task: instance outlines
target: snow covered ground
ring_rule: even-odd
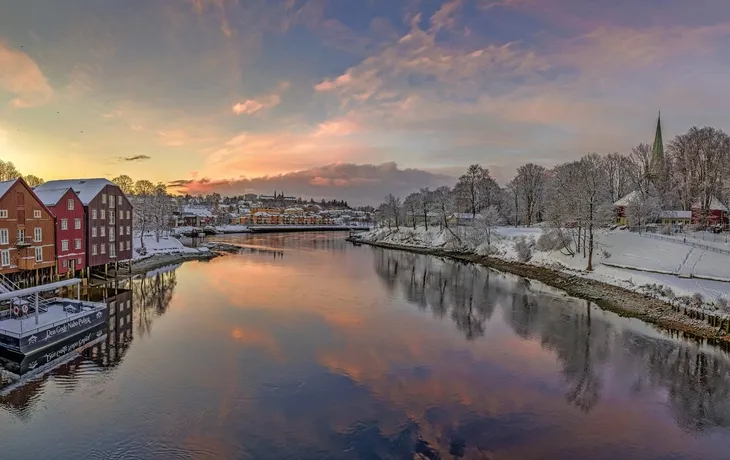
[[[222,233],[244,233],[248,231],[248,226],[242,225],[222,225],[218,226],[213,226],[213,228]],[[174,228],[173,231],[175,233],[187,233],[192,231],[196,227],[188,226],[180,226]]]
[[[709,301],[721,297],[730,297],[730,283],[722,280],[730,280],[730,255],[702,249],[670,240],[652,238],[623,230],[603,231],[596,234],[597,248],[594,254],[594,271],[586,272],[587,260],[581,253],[573,256],[557,251],[540,252],[534,249],[532,256],[528,263],[553,269],[635,290],[642,285],[658,283],[672,288],[677,295],[691,295],[700,291]],[[454,249],[454,231],[463,238],[463,228],[440,231],[438,227],[427,230],[420,227],[415,230],[411,228],[402,228],[398,231],[385,228],[376,229],[360,236],[365,240],[415,247]],[[507,261],[518,261],[515,242],[523,237],[530,241],[536,241],[542,233],[542,228],[522,228],[500,227],[493,230],[491,255]],[[475,246],[474,252],[486,254],[485,244]],[[680,273],[692,279],[678,277]]]
[[[150,233],[145,234],[143,239],[146,250],[146,255],[141,255],[138,250],[142,246],[138,232],[133,238],[133,258],[135,261],[148,258],[158,254],[192,253],[207,252],[208,248],[191,248],[184,246],[180,240],[168,235],[161,236],[158,242],[154,234]]]

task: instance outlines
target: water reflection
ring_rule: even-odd
[[[83,297],[88,300],[106,303],[109,309],[109,319],[107,325],[80,334],[41,352],[40,355],[48,355],[48,363],[54,367],[35,376],[23,378],[19,381],[4,379],[0,388],[7,387],[0,399],[0,407],[4,407],[21,419],[25,419],[30,416],[39,397],[48,385],[52,385],[65,393],[72,392],[86,379],[110,373],[121,364],[132,343],[136,321],[140,335],[149,334],[153,318],[161,315],[167,310],[175,284],[175,270],[178,265],[150,273],[144,277],[102,285],[85,290]]]
[[[484,335],[485,326],[498,306],[505,321],[520,338],[538,341],[543,348],[556,354],[567,388],[565,401],[589,413],[599,402],[606,382],[625,381],[635,397],[658,390],[667,395],[667,402],[677,423],[684,429],[699,432],[714,428],[730,426],[730,363],[727,355],[716,350],[703,349],[688,341],[678,341],[644,327],[641,332],[617,324],[625,321],[601,311],[587,302],[563,297],[544,288],[534,289],[538,283],[501,274],[472,265],[459,264],[421,255],[375,249],[375,270],[390,291],[400,290],[410,302],[440,318],[448,316],[468,340]]]

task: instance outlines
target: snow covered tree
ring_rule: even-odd
[[[409,220],[411,223],[413,228],[415,229],[417,224],[417,216],[419,215],[420,203],[420,195],[417,191],[407,196],[403,203],[404,215],[406,219],[405,225],[407,225]]]
[[[545,184],[547,179],[547,170],[542,166],[531,163],[529,163],[518,168],[516,177],[513,180],[512,185],[517,196],[524,204],[524,208],[525,222],[527,226],[532,225],[534,219],[539,216],[544,193]]]
[[[496,206],[491,206],[479,212],[479,213],[474,220],[474,227],[480,231],[486,238],[487,246],[491,248],[491,240],[494,229],[503,224],[504,220]]]
[[[419,194],[419,212],[423,218],[426,231],[428,229],[429,219],[429,215],[432,210],[434,204],[434,200],[433,193],[428,187],[424,188],[421,188]]]
[[[439,224],[441,228],[448,228],[448,220],[454,209],[454,196],[451,190],[448,186],[442,186],[433,191],[433,208],[438,216]]]
[[[661,202],[655,190],[652,186],[649,191],[645,193],[637,190],[626,209],[626,216],[630,227],[638,227],[641,234],[641,228],[645,228],[648,223],[653,223],[658,219],[662,209]]]
[[[612,153],[605,156],[605,162],[608,181],[608,186],[609,200],[613,203],[624,197],[634,189],[632,173],[633,169],[633,164],[629,158],[618,153]]]
[[[149,200],[149,222],[157,240],[159,242],[161,235],[170,230],[173,214],[175,207],[172,197],[167,193],[166,186],[159,182],[155,187],[155,191]]]
[[[454,189],[455,194],[458,207],[466,212],[471,213],[474,218],[480,210],[495,204],[499,188],[495,181],[491,177],[488,170],[477,164],[469,166],[465,174],[460,177]]]
[[[396,197],[392,194],[388,194],[385,199],[385,208],[384,208],[387,218],[391,220],[394,224],[398,230],[401,222],[402,206],[400,198]]]
[[[608,184],[605,166],[601,157],[594,153],[582,157],[578,164],[575,188],[576,198],[581,220],[587,231],[588,260],[586,270],[593,271],[593,257],[595,245],[595,229],[606,225],[610,219],[611,214],[608,190]]]

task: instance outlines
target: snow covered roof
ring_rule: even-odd
[[[728,208],[721,202],[715,197],[712,197],[709,208],[711,210],[716,210],[728,212]],[[693,204],[692,208],[694,209],[698,209],[702,207],[701,204],[700,199]]]
[[[107,179],[99,178],[94,178],[90,179],[82,179],[60,180],[50,181],[40,185],[33,190],[37,193],[52,190],[66,190],[70,188],[74,190],[83,204],[86,206],[98,195],[106,185],[116,185]]]
[[[665,211],[660,211],[660,218],[664,218],[687,219],[692,219],[692,211],[670,210]]]
[[[614,203],[614,206],[618,206],[625,207],[630,205],[633,201],[639,197],[639,191],[632,191],[632,192],[620,199]]]
[[[184,206],[182,210],[184,213],[201,217],[212,217],[212,212],[209,210],[204,208],[191,206]]]
[[[6,194],[7,192],[18,179],[11,179],[13,180],[4,181],[0,182],[0,198]]]
[[[450,217],[454,218],[461,219],[473,219],[473,214],[469,213],[455,213]]]
[[[59,201],[66,193],[70,188],[63,189],[43,190],[34,189],[35,193],[41,202],[48,206],[55,206]]]

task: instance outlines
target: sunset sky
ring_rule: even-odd
[[[550,166],[591,152],[626,152],[636,143],[651,142],[657,113],[661,108],[666,140],[694,125],[708,125],[727,130],[730,67],[730,2],[724,0],[173,0],[0,0],[0,159],[13,161],[21,172],[46,178],[111,177],[121,174],[179,185],[178,191],[231,193],[284,191],[288,194],[367,201],[378,200],[387,192],[406,193],[417,187],[448,184],[472,162],[486,165],[501,183],[508,181],[517,166],[530,161]]]

